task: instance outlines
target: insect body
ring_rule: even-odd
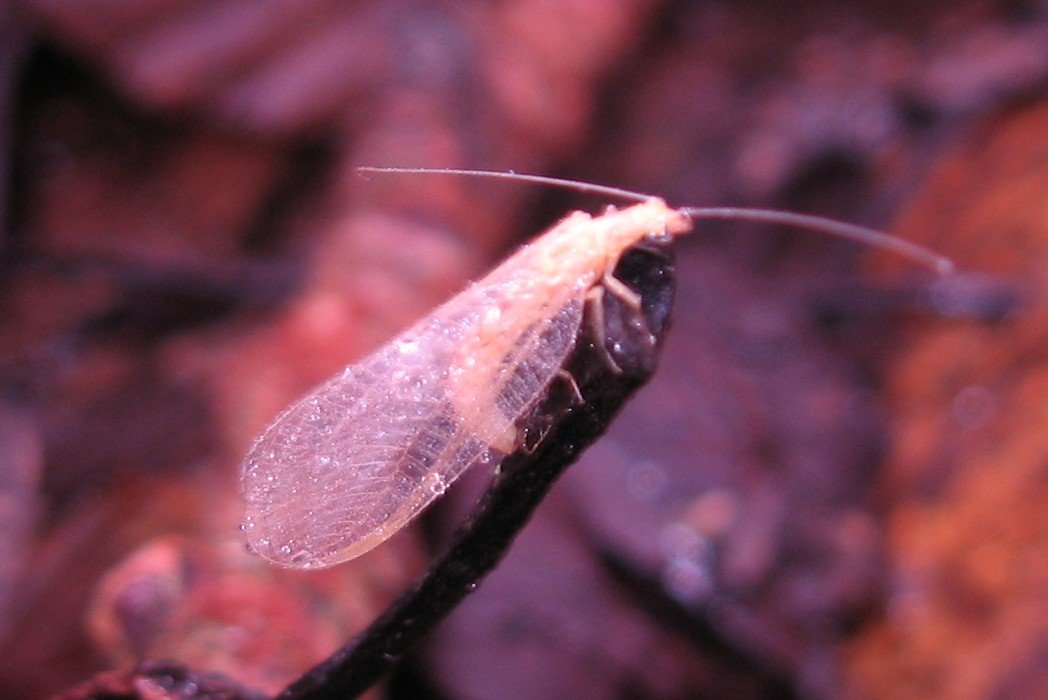
[[[586,301],[606,278],[609,291],[618,288],[608,277],[623,253],[649,235],[677,236],[691,230],[690,216],[655,198],[596,217],[576,211],[481,279],[368,357],[324,383],[287,410],[258,438],[245,461],[241,486],[247,507],[244,529],[253,551],[279,565],[308,568],[327,566],[356,557],[390,537],[442,492],[472,463],[494,463],[518,447],[517,422],[543,398],[577,339]]]
[[[252,550],[276,564],[301,568],[319,568],[357,557],[396,533],[473,463],[494,464],[516,449],[528,449],[535,435],[519,436],[535,426],[519,425],[545,397],[577,340],[587,301],[607,291],[636,306],[636,295],[610,275],[623,254],[649,235],[674,237],[690,230],[693,218],[734,218],[800,226],[895,250],[944,273],[951,269],[950,262],[923,248],[872,230],[816,217],[777,211],[728,208],[669,208],[661,199],[618,189],[537,176],[479,171],[391,169],[368,169],[361,171],[479,175],[567,186],[639,201],[635,205],[596,216],[574,212],[484,277],[365,359],[322,384],[278,417],[254,443],[243,466],[242,489],[247,508],[244,530]],[[601,304],[590,317],[600,319]]]

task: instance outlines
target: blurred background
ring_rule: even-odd
[[[450,698],[916,697],[993,698],[1048,697],[1048,5],[1042,0],[897,1],[419,0],[200,2],[196,0],[30,0],[0,2],[0,666],[0,696],[43,698],[110,670],[113,684],[139,658],[174,660],[273,693],[361,629],[412,581],[490,476],[472,473],[417,527],[352,563],[314,574],[276,570],[246,554],[239,533],[238,461],[255,434],[294,397],[392,336],[572,207],[599,211],[604,201],[539,188],[459,178],[355,175],[357,165],[493,168],[573,177],[657,193],[678,204],[783,207],[888,229],[954,258],[961,274],[938,280],[911,264],[809,233],[705,222],[679,248],[676,320],[659,373],[597,445],[565,476],[497,571],[373,696]]]

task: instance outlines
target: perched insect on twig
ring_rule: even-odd
[[[414,584],[362,632],[326,660],[311,669],[279,696],[283,700],[354,697],[369,687],[418,640],[434,628],[495,567],[560,474],[604,432],[632,394],[652,377],[666,332],[675,286],[672,245],[668,238],[655,235],[624,254],[612,274],[641,301],[638,309],[610,293],[604,296],[598,312],[595,303],[586,306],[576,342],[544,397],[522,420],[522,447],[501,460],[497,473],[443,552],[432,561],[423,577]]]
[[[365,172],[407,172],[479,175],[561,185],[639,201],[635,206],[593,217],[577,211],[369,357],[314,390],[277,419],[255,443],[244,465],[243,487],[248,509],[245,528],[252,549],[278,564],[306,568],[325,566],[355,557],[393,535],[473,462],[499,466],[497,476],[428,572],[359,635],[283,690],[280,699],[354,697],[372,685],[416,640],[428,632],[493,569],[560,473],[599,437],[625,402],[653,373],[667,327],[674,286],[672,243],[697,218],[744,218],[804,226],[893,249],[945,273],[951,265],[927,250],[874,231],[811,216],[747,209],[670,209],[662,200],[623,190],[536,176],[453,170],[361,169]]]
[[[639,312],[641,298],[612,274],[623,254],[651,236],[669,241],[691,230],[693,220],[705,218],[745,219],[805,227],[897,251],[941,273],[951,270],[948,260],[914,244],[865,228],[802,214],[737,208],[670,208],[661,199],[625,190],[537,176],[480,171],[364,168],[360,172],[433,173],[477,175],[562,185],[639,202],[595,217],[575,211],[482,278],[369,356],[313,390],[274,421],[252,446],[243,467],[242,488],[247,507],[244,530],[253,551],[280,566],[321,568],[357,557],[395,534],[472,464],[498,465],[505,457],[542,439],[542,427],[529,424],[529,413],[544,399],[557,377],[566,378],[563,363],[576,344],[586,308],[590,322],[601,326],[604,296],[610,295]],[[614,358],[604,357],[614,371]]]

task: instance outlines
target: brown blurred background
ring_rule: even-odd
[[[40,698],[142,658],[173,660],[274,692],[364,626],[418,574],[489,475],[472,473],[419,527],[345,567],[307,574],[274,570],[245,553],[238,532],[237,462],[254,435],[292,398],[391,336],[573,206],[599,210],[601,200],[465,178],[357,177],[356,165],[479,167],[569,176],[658,193],[676,203],[783,207],[886,228],[955,258],[962,273],[940,281],[908,264],[811,234],[705,222],[680,248],[677,318],[659,376],[552,494],[502,566],[375,695],[446,698],[922,697],[1001,698],[1048,696],[1048,9],[1043,0],[940,2],[660,2],[656,0],[367,1],[27,0],[0,3],[0,220],[0,697]]]

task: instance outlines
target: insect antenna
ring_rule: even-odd
[[[684,207],[679,209],[694,219],[715,219],[742,220],[796,227],[843,238],[894,252],[925,266],[941,275],[952,274],[955,266],[951,260],[922,246],[877,230],[824,217],[778,210],[731,207]]]
[[[358,167],[357,171],[362,174],[377,173],[381,174],[394,173],[398,174],[455,175],[526,182],[576,190],[581,192],[599,194],[640,202],[653,198],[654,196],[625,189],[569,179],[530,174],[517,173],[513,171],[494,171],[467,169],[380,167]]]
[[[955,270],[951,260],[924,247],[881,231],[824,217],[778,210],[738,207],[684,207],[679,210],[694,219],[744,220],[802,228],[851,240],[899,254],[942,275],[948,275]],[[405,174],[454,175],[534,183],[643,202],[655,196],[621,188],[568,179],[506,171],[494,171],[469,169],[383,167],[357,167],[359,174]]]

